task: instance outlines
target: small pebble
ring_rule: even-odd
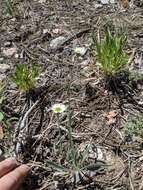
[[[8,71],[9,69],[10,71],[10,66],[7,64],[0,64],[0,73],[4,73]]]
[[[60,36],[56,38],[52,40],[51,39],[50,45],[51,49],[55,49],[59,47],[61,44],[62,46],[62,44],[65,40],[66,38],[62,36]]]
[[[15,54],[15,56],[14,56],[16,59],[19,58],[19,54]]]
[[[9,41],[8,41],[4,43],[5,48],[6,47],[9,47],[13,44]]]
[[[14,55],[17,51],[17,48],[16,47],[13,47],[9,48],[3,49],[3,54],[8,57],[10,57]]]
[[[43,34],[44,34],[48,33],[48,29],[43,29]]]
[[[1,63],[4,59],[2,56],[0,59],[0,61]]]

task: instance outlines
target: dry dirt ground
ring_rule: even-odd
[[[81,189],[88,190],[96,189],[111,190],[143,190],[143,145],[142,134],[143,121],[142,117],[143,107],[143,92],[142,90],[143,78],[139,77],[143,72],[143,2],[140,0],[129,3],[129,7],[123,8],[123,3],[119,2],[103,5],[100,1],[92,0],[29,0],[14,0],[9,7],[5,0],[1,0],[0,9],[0,79],[5,84],[4,95],[4,100],[1,106],[1,110],[5,115],[5,119],[1,124],[4,136],[0,141],[1,152],[1,157],[15,156],[20,162],[28,164],[31,168],[31,172],[23,185],[22,189],[35,190],[67,190]],[[129,67],[131,71],[135,71],[137,75],[134,80],[134,89],[123,95],[121,91],[118,95],[113,93],[106,89],[103,75],[96,63],[96,57],[92,56],[91,48],[92,42],[92,36],[103,31],[108,22],[117,27],[124,26],[127,32],[128,42],[126,50],[129,56]],[[83,153],[86,147],[90,147],[89,152],[84,164],[90,164],[91,167],[82,171],[79,176],[78,171],[73,170],[70,162],[67,161],[67,154],[69,147],[69,139],[67,131],[69,117],[66,111],[58,117],[49,110],[53,104],[58,102],[63,103],[69,107],[72,114],[71,119],[72,137],[79,154]],[[37,86],[29,102],[26,101],[25,94],[20,92],[12,80],[12,75],[15,71],[15,65],[24,63],[29,65],[37,63],[40,67],[40,73]],[[130,131],[126,126],[127,120],[137,117],[139,122],[139,132],[136,134],[137,129]],[[88,51],[82,56],[76,56],[74,52],[74,47],[85,47]],[[65,172],[53,165],[48,161],[52,161],[70,169]],[[60,44],[56,46],[53,40],[63,36]],[[118,80],[124,80],[126,74]],[[59,129],[60,128],[61,138],[59,141]],[[24,123],[24,128],[20,128]]]

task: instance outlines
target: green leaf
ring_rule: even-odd
[[[106,168],[110,165],[105,164],[105,162],[99,161],[98,160],[95,164],[91,164],[86,166],[81,169],[83,170],[87,170],[94,171]]]
[[[4,116],[2,112],[0,112],[0,123],[4,118]]]
[[[1,98],[0,96],[0,103],[1,105],[4,99],[3,95]]]
[[[61,165],[58,164],[52,161],[47,161],[47,164],[51,166],[53,168],[54,168],[59,171],[66,171],[67,169]]]
[[[89,154],[89,152],[92,148],[92,145],[91,144],[87,144],[83,153],[82,154],[82,159],[80,164],[82,167],[82,165],[87,158]]]
[[[18,121],[18,118],[16,117],[12,117],[6,120],[6,124],[9,125],[13,122]]]

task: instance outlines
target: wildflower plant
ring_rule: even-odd
[[[28,92],[31,89],[35,88],[37,80],[37,78],[39,74],[39,67],[36,65],[32,65],[31,69],[29,69],[28,65],[24,64],[21,64],[16,66],[16,71],[14,77],[13,75],[13,80],[17,86],[18,86],[20,90],[24,92]]]
[[[59,122],[59,115],[65,111],[68,110],[68,117],[67,130],[65,130],[68,134],[69,140],[67,150],[65,157],[66,161],[67,164],[68,162],[68,165],[64,166],[54,161],[47,161],[47,164],[53,168],[67,175],[72,175],[72,176],[75,182],[76,181],[79,175],[79,179],[83,177],[84,173],[85,172],[90,170],[92,171],[103,169],[108,166],[103,162],[97,161],[96,163],[92,164],[87,164],[87,160],[92,149],[92,145],[90,143],[86,145],[83,151],[81,152],[75,144],[73,140],[73,136],[71,124],[72,124],[73,112],[69,109],[70,106],[68,107],[69,111],[67,108],[64,104],[54,104],[51,109],[53,112],[57,114],[58,118],[58,124]],[[59,151],[62,152],[62,149]],[[62,143],[61,144],[62,146]],[[65,151],[65,148],[64,149]]]
[[[53,112],[59,114],[65,111],[66,110],[66,106],[64,104],[58,103],[60,104],[54,104],[51,109],[52,109]]]
[[[105,36],[103,40],[95,38],[94,36],[93,41],[93,54],[95,57],[95,50],[97,53],[97,60],[100,67],[106,76],[114,76],[122,70],[124,69],[128,62],[128,58],[127,55],[124,50],[125,46],[127,42],[127,38],[125,34],[123,33],[120,34],[111,32],[108,28],[105,33]]]

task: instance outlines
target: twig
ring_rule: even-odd
[[[134,58],[136,52],[136,48],[134,48],[131,55],[130,56],[128,61],[128,65],[130,65],[132,62]]]
[[[23,143],[26,139],[26,135],[25,132],[27,128],[27,119],[29,115],[32,111],[37,105],[39,102],[39,100],[37,100],[30,108],[25,114],[22,120],[21,119],[21,123],[20,121],[18,127],[17,131],[18,129],[17,133],[18,132],[17,136],[15,140],[16,140],[15,151],[16,155],[18,156],[18,155],[21,151]]]
[[[27,118],[31,112],[37,105],[39,102],[39,100],[37,100],[30,108],[25,114],[23,118],[19,127],[20,131],[21,130],[25,127],[25,122]]]
[[[131,189],[131,190],[135,190],[132,177],[132,169],[131,162],[131,158],[130,157],[128,158],[129,164],[128,172],[129,176],[129,181]]]

